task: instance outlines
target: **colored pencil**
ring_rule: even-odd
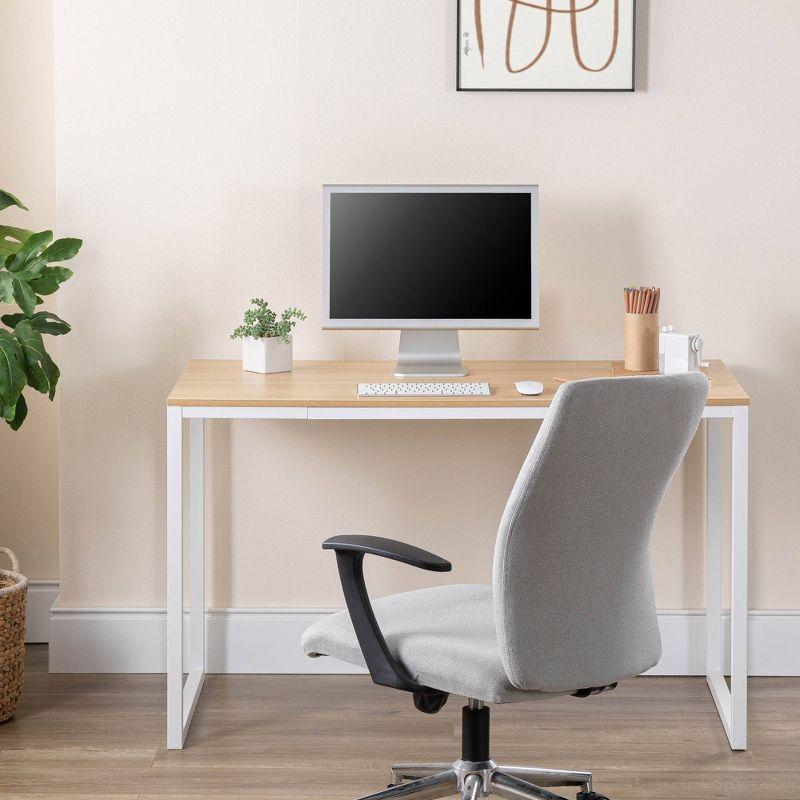
[[[624,287],[624,303],[626,313],[645,314],[651,314],[658,313],[660,301],[660,287],[646,287],[642,286],[637,288],[629,287]]]

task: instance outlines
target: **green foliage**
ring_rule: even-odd
[[[51,312],[43,311],[34,314],[30,317],[20,313],[3,315],[0,319],[4,324],[11,328],[15,328],[18,323],[25,319],[29,319],[33,327],[41,333],[47,333],[53,335],[61,335],[69,333],[71,329],[70,325]]]
[[[56,263],[74,258],[83,243],[80,239],[66,238],[53,241],[53,231],[38,232],[0,225],[0,303],[17,305],[21,312],[1,315],[0,320],[5,327],[0,327],[0,416],[16,431],[27,417],[28,407],[23,393],[26,386],[54,398],[60,371],[47,352],[42,334],[61,335],[69,333],[71,326],[50,311],[35,311],[36,306],[43,302],[42,297],[53,293],[74,274],[71,270]],[[12,205],[27,211],[20,200],[8,192],[0,190],[0,211]]]
[[[0,225],[0,265],[3,264],[8,256],[16,252],[21,245],[33,234],[33,231],[4,225]]]
[[[10,193],[4,190],[0,189],[0,210],[2,210],[13,205],[25,210],[29,210],[27,208],[20,200]]]
[[[243,324],[237,327],[231,335],[232,339],[249,337],[258,338],[280,337],[287,345],[291,340],[291,333],[297,322],[306,319],[306,315],[298,308],[288,308],[279,316],[269,308],[269,304],[261,298],[253,298],[250,303],[255,307],[245,310]]]

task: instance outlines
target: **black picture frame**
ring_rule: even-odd
[[[631,83],[630,88],[513,88],[507,87],[491,88],[487,87],[475,88],[461,86],[461,40],[462,36],[461,23],[461,8],[463,0],[457,0],[456,20],[456,92],[463,92],[592,92],[631,93],[636,91],[636,10],[637,0],[632,0],[631,29]]]

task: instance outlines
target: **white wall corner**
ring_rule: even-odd
[[[50,620],[50,671],[55,672],[110,672],[157,673],[166,671],[166,617],[164,609],[63,608],[53,607]],[[207,672],[214,673],[354,674],[364,671],[329,658],[309,659],[301,651],[300,638],[306,627],[332,611],[321,609],[257,609],[210,609],[206,618]],[[800,609],[782,612],[751,612],[749,620],[749,671],[751,675],[800,675]],[[648,673],[655,675],[705,675],[705,626],[703,613],[695,611],[667,611],[658,613],[663,643],[663,655],[659,664]],[[727,648],[729,620],[726,616],[724,630]],[[188,614],[184,615],[184,636],[188,633]],[[188,653],[188,641],[185,637],[185,653]]]
[[[50,612],[57,600],[59,592],[59,581],[45,580],[30,580],[28,588],[25,636],[25,643],[49,643],[50,617]]]

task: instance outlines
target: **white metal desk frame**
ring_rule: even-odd
[[[544,419],[547,407],[354,408],[350,407],[219,407],[168,406],[167,415],[167,748],[182,749],[205,679],[205,639],[204,456],[204,419],[408,420],[479,419]],[[707,545],[706,674],[708,685],[732,749],[745,749],[747,732],[747,667],[748,487],[748,437],[749,409],[747,405],[707,406],[702,416],[707,420]],[[732,419],[731,538],[730,690],[723,673],[723,618],[721,588],[722,560],[722,499],[721,484],[722,420]],[[183,629],[183,419],[189,419],[189,551],[190,571],[189,652],[184,660]],[[184,663],[189,673],[183,683]]]

